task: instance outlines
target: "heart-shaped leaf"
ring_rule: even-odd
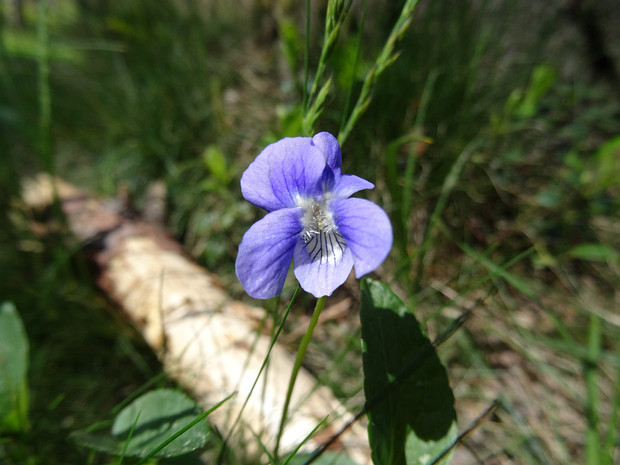
[[[196,403],[182,392],[168,389],[160,389],[148,393],[140,397],[122,410],[117,416],[112,427],[112,435],[124,443],[129,437],[124,454],[127,456],[144,457],[162,444],[197,418],[201,413]],[[204,421],[194,426],[168,444],[160,451],[155,454],[156,457],[170,457],[185,454],[201,447],[206,443],[209,433],[208,423]]]
[[[362,301],[361,314],[363,351],[364,385],[369,422],[368,429],[372,458],[375,465],[425,465],[430,463],[453,443],[457,435],[454,399],[446,373],[432,345],[422,332],[415,317],[387,285],[366,278],[362,283]],[[441,463],[448,463],[448,456]]]

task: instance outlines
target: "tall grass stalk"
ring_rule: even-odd
[[[267,367],[271,352],[284,326],[284,324],[290,312],[293,303],[301,287],[298,285],[291,298],[283,316],[274,334],[270,345],[264,360],[257,374],[249,392],[239,412],[224,441],[224,446],[230,439],[234,431],[239,423],[251,396],[263,372]],[[223,454],[225,447],[223,447],[217,462],[220,463],[223,458]],[[279,296],[276,300],[276,304],[274,310],[274,315],[275,315],[280,298],[279,300]],[[251,348],[250,353],[253,352]]]
[[[343,129],[338,133],[338,139],[342,146],[347,139],[356,123],[366,111],[371,101],[374,88],[377,80],[383,73],[398,57],[400,53],[396,49],[413,20],[414,9],[419,0],[407,0],[382,50],[374,64],[365,77],[364,82],[357,101]]]
[[[304,97],[303,104],[304,116],[302,124],[302,129],[303,135],[308,136],[313,132],[313,127],[316,120],[322,111],[322,107],[331,85],[331,78],[320,86],[321,81],[327,65],[328,60],[335,47],[342,25],[351,6],[353,0],[329,0],[327,7],[324,37],[320,56],[310,93],[306,97],[307,91],[307,82],[305,82],[304,89]],[[309,27],[307,24],[305,57],[308,61],[309,51]],[[308,6],[307,17],[308,19],[310,14]]]
[[[473,248],[463,242],[459,242],[456,238],[452,237],[448,228],[440,219],[437,219],[436,226],[440,229],[444,236],[448,237],[451,242],[457,245],[465,253],[489,271],[489,276],[484,276],[475,281],[469,289],[474,289],[487,281],[489,277],[493,279],[500,278],[508,283],[520,292],[540,305],[540,300],[530,283],[515,274],[508,271],[510,267],[537,251],[533,246],[523,251],[502,265],[498,265],[492,260],[483,254],[479,253]]]
[[[37,35],[37,88],[39,113],[38,138],[38,154],[44,171],[54,179],[55,174],[55,166],[53,154],[51,129],[52,125],[52,101],[50,85],[50,50],[49,17],[50,13],[49,0],[40,0],[37,4],[37,19],[36,23]],[[63,216],[62,210],[59,200],[56,183],[52,182],[53,203],[52,210],[56,218],[62,222]],[[63,251],[59,250],[55,252],[61,256]]]
[[[49,52],[50,48],[49,27],[49,0],[40,0],[37,4],[37,41],[38,45],[37,52],[37,67],[38,71],[37,80],[37,84],[39,111],[38,151],[44,169],[49,175],[54,176],[54,166],[52,153],[51,134],[51,102],[50,79],[50,56]]]
[[[326,67],[328,59],[332,52],[336,44],[342,25],[351,6],[353,0],[330,0],[327,7],[324,38],[321,54],[310,94],[312,98],[316,93]]]
[[[303,446],[314,434],[327,420],[329,416],[326,416],[315,426],[297,446],[288,456],[284,463],[281,465],[287,465],[295,456]]]
[[[125,440],[122,448],[121,453],[115,465],[122,465],[134,433],[142,411],[139,411],[134,420],[126,439]]]
[[[359,60],[363,33],[366,16],[367,5],[368,1],[364,0],[357,38],[356,45],[356,53],[351,72],[351,81],[348,88],[341,117],[339,132],[342,130],[346,122],[346,117],[349,113],[349,109],[353,93],[354,86],[357,73],[357,68]]]
[[[9,62],[7,49],[5,43],[5,30],[8,22],[5,17],[4,11],[0,7],[0,79],[3,86],[3,98],[7,98],[4,104],[17,109],[20,108],[20,103],[17,88],[11,72],[11,63]]]
[[[412,144],[406,164],[403,182],[402,207],[402,221],[405,226],[405,230],[409,231],[408,224],[411,216],[413,192],[413,181],[416,159],[414,149],[418,144]],[[432,70],[427,79],[421,98],[414,125],[414,135],[418,136],[422,136],[423,127],[425,122],[427,110],[438,74],[436,70]]]
[[[443,183],[438,200],[432,214],[424,233],[422,245],[418,253],[417,261],[417,266],[414,283],[414,293],[420,289],[423,276],[425,256],[431,244],[432,232],[433,228],[437,225],[444,210],[450,195],[456,186],[464,168],[470,157],[479,144],[480,140],[474,139],[464,148],[455,161],[450,170]]]
[[[307,111],[310,97],[308,93],[309,71],[309,63],[310,35],[310,11],[310,0],[306,0],[306,24],[305,28],[306,32],[305,37],[304,65],[304,71],[303,94],[303,103],[304,115]]]

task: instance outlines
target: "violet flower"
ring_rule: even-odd
[[[358,176],[341,174],[341,150],[335,137],[327,132],[322,132],[312,137],[285,138],[266,147],[244,173],[241,179],[241,190],[245,199],[269,213],[251,226],[244,236],[240,245],[236,262],[236,273],[248,294],[257,299],[271,298],[281,293],[292,259],[295,275],[303,289],[317,297],[328,296],[347,279],[353,267],[358,278],[376,269],[386,257],[392,247],[392,228],[386,213],[378,206],[367,200],[348,197],[361,190],[374,188],[373,184]]]

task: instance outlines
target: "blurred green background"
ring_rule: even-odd
[[[620,4],[615,0],[495,1],[421,0],[396,62],[379,79],[370,107],[343,146],[343,169],[377,183],[368,196],[386,209],[395,227],[395,248],[378,275],[402,295],[433,335],[465,308],[474,308],[474,317],[439,353],[449,369],[462,426],[497,396],[501,407],[463,443],[454,463],[612,463],[620,458],[617,429],[620,385],[620,39]],[[0,7],[0,297],[17,305],[30,342],[30,429],[0,436],[1,464],[107,463],[67,439],[71,432],[107,418],[109,410],[145,383],[168,385],[155,356],[115,307],[97,290],[78,243],[62,230],[40,237],[33,232],[31,215],[20,203],[20,180],[44,170],[101,196],[125,198],[127,214],[140,215],[153,183],[162,181],[167,191],[165,226],[199,263],[215,274],[232,297],[246,299],[233,271],[236,247],[246,229],[262,214],[242,200],[238,181],[244,169],[266,144],[301,132],[305,30],[305,3],[285,0],[135,0],[124,2],[100,0],[1,1]],[[338,133],[350,88],[355,99],[404,2],[354,1],[327,68],[334,83],[314,130]],[[355,292],[344,288],[334,299],[353,298],[347,321],[336,320],[320,328],[309,366],[350,405],[360,404],[361,381]],[[309,61],[311,78],[321,51],[326,1],[314,1],[311,8]],[[303,308],[287,323],[290,332],[303,323]]]

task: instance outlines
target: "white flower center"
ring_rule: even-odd
[[[305,199],[298,202],[301,207],[305,209],[302,219],[302,236],[308,253],[310,254],[312,261],[320,261],[321,264],[334,264],[338,262],[344,253],[347,247],[345,239],[338,231],[332,214],[328,209],[325,201],[316,201],[312,199]]]

